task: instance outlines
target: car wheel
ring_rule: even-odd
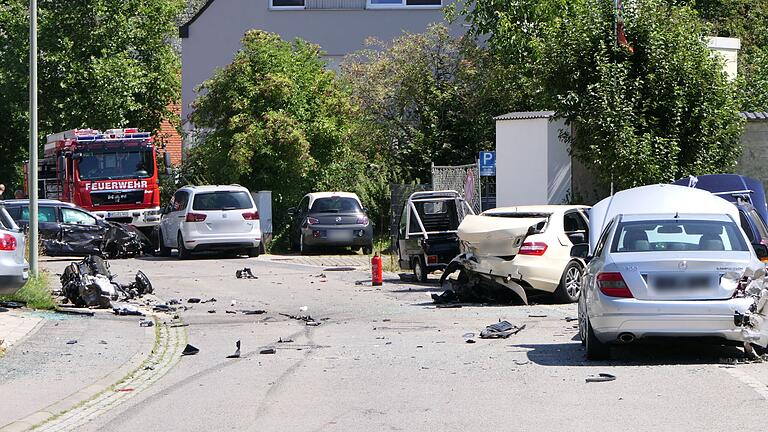
[[[310,247],[305,244],[303,235],[301,235],[299,241],[299,251],[301,255],[307,255],[311,252]]]
[[[258,247],[254,247],[256,248],[249,248],[247,251],[247,255],[250,257],[258,257],[260,254],[260,248]]]
[[[171,248],[165,246],[165,243],[164,243],[162,231],[160,231],[158,235],[159,255],[159,256],[164,257],[170,257],[171,255]]]
[[[581,264],[575,261],[570,261],[566,267],[561,277],[560,283],[554,292],[555,300],[561,303],[572,303],[578,301],[581,290],[583,271]]]
[[[191,251],[189,250],[185,247],[183,238],[181,233],[179,233],[177,239],[178,246],[179,258],[183,260],[188,259],[191,255]]]
[[[603,343],[598,340],[590,323],[588,317],[586,317],[586,329],[587,333],[586,344],[586,356],[588,360],[607,360],[610,356],[610,348],[608,344]]]
[[[413,271],[415,277],[418,282],[427,282],[428,278],[428,274],[426,270],[425,265],[421,257],[415,257],[413,263],[412,267]]]
[[[361,248],[362,254],[365,255],[371,255],[373,251],[373,247],[369,245],[370,246],[365,246]]]

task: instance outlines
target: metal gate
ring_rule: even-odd
[[[482,211],[481,199],[479,162],[472,164],[457,166],[438,166],[432,165],[432,185],[434,190],[454,190],[460,193],[468,202],[476,214]]]

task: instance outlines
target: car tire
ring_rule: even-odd
[[[191,255],[191,251],[187,249],[184,245],[184,241],[181,233],[179,232],[177,239],[178,246],[179,258],[183,260],[189,259]]]
[[[256,248],[249,248],[247,251],[247,255],[250,257],[258,257],[260,254],[260,248],[258,247],[254,247]]]
[[[171,255],[171,248],[165,246],[165,243],[164,243],[162,231],[160,231],[158,235],[159,255],[161,257],[170,257]]]
[[[311,251],[310,247],[305,244],[303,235],[301,235],[299,241],[299,251],[301,255],[309,255]]]
[[[417,281],[422,283],[427,282],[428,278],[428,273],[423,258],[419,257],[415,257],[413,260],[412,267],[414,275]]]
[[[555,300],[559,303],[573,303],[578,301],[580,295],[582,282],[583,270],[584,270],[580,263],[576,261],[570,261],[564,270],[559,284],[553,294]]]
[[[587,326],[586,330],[587,334],[586,347],[586,356],[588,360],[608,360],[610,357],[610,348],[608,344],[603,343],[598,340],[587,316],[586,321]]]

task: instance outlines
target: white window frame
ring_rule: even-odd
[[[440,5],[407,5],[407,0],[401,0],[401,4],[380,4],[372,3],[372,0],[366,0],[366,9],[431,9],[435,10],[444,8],[443,7],[444,0],[441,0]]]
[[[270,10],[280,10],[278,11],[287,10],[305,10],[306,8],[306,0],[302,0],[304,1],[304,6],[275,6],[274,4],[274,0],[266,0],[268,1],[268,5]]]

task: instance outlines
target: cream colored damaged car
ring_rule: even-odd
[[[565,303],[576,302],[579,297],[584,266],[582,261],[573,259],[570,254],[573,245],[587,243],[589,238],[588,207],[569,205],[548,205],[544,206],[523,206],[491,209],[477,216],[467,216],[458,228],[458,235],[464,252],[456,258],[446,271],[443,280],[456,270],[466,271],[471,280],[482,279],[500,284],[514,291],[527,304],[527,291],[551,292],[557,301]]]

